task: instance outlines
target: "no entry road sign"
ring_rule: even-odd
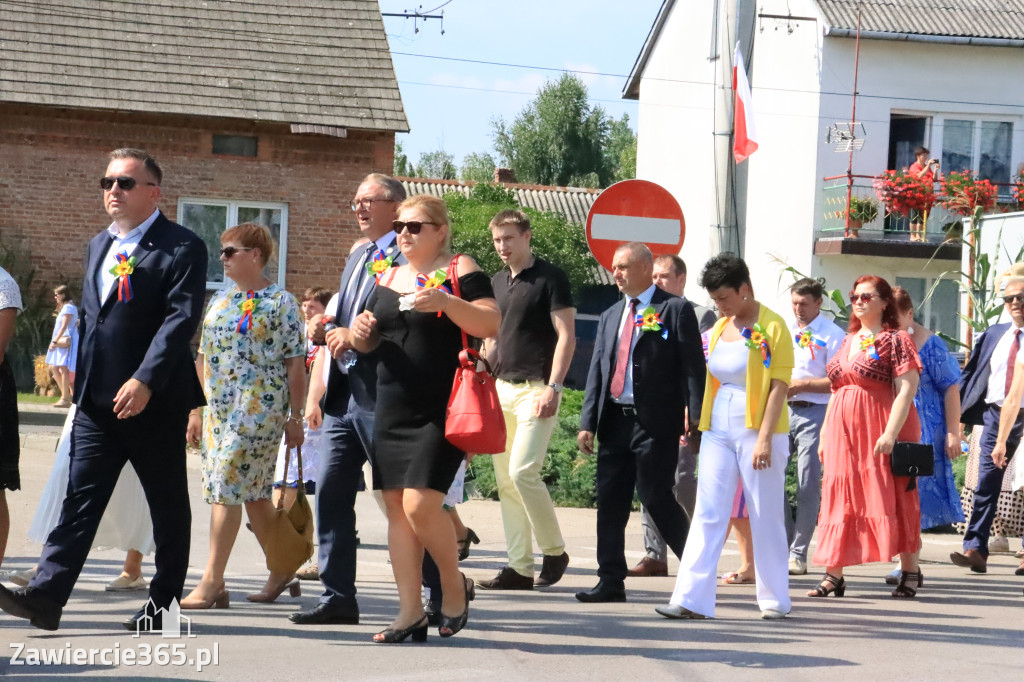
[[[589,211],[586,226],[587,239],[590,250],[601,265],[611,272],[614,252],[619,246],[632,241],[644,242],[655,255],[679,253],[685,239],[685,222],[682,210],[673,196],[658,184],[644,180],[625,180],[613,185],[601,193]]]

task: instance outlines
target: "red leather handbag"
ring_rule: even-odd
[[[469,348],[467,334],[462,330],[462,350],[459,355],[460,366],[456,372],[447,408],[445,435],[448,441],[468,454],[495,454],[504,452],[506,445],[506,427],[490,365],[477,351]],[[458,254],[450,262],[449,270],[454,296],[461,297],[456,266]]]

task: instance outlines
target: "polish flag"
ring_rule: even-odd
[[[734,156],[737,164],[743,161],[758,149],[757,136],[752,113],[751,94],[739,42],[737,42],[734,54],[733,88],[734,92]]]

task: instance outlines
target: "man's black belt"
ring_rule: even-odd
[[[801,408],[815,407],[824,406],[824,404],[807,401],[796,400],[794,401],[789,401],[788,404],[790,407]]]
[[[637,413],[635,405],[629,405],[616,403],[612,401],[610,404],[624,415],[626,416],[635,417]]]

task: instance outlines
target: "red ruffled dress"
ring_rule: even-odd
[[[910,478],[892,476],[889,455],[873,456],[875,443],[884,431],[894,399],[893,378],[912,370],[921,371],[921,364],[912,340],[904,331],[882,331],[875,337],[876,361],[865,351],[859,351],[849,360],[850,344],[855,342],[855,335],[847,335],[840,349],[826,366],[833,392],[822,440],[824,457],[821,506],[818,524],[818,543],[812,562],[825,566],[848,566],[889,560],[898,553],[918,551],[920,543],[920,511],[917,489],[906,491]],[[898,440],[920,442],[920,426],[916,410],[912,404]]]

